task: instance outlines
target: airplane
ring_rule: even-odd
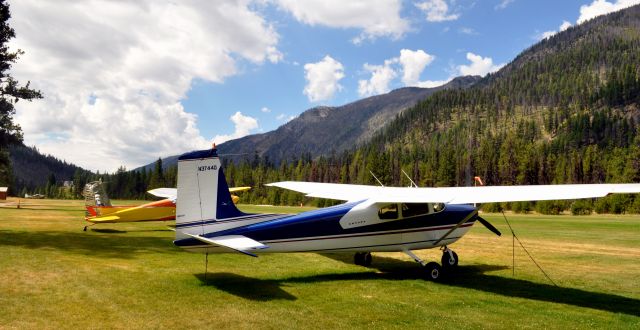
[[[46,195],[38,194],[29,195],[31,194],[25,194],[24,198],[27,199],[44,199]]]
[[[101,181],[94,181],[86,184],[83,193],[85,197],[85,209],[86,207],[85,221],[92,223],[84,227],[84,232],[90,226],[100,223],[136,222],[149,221],[170,221],[175,219],[176,204],[175,204],[177,192],[176,188],[159,188],[147,191],[153,195],[164,198],[164,199],[136,206],[126,205],[115,206],[111,204]],[[237,187],[229,189],[229,191],[235,193],[251,189],[251,187]],[[239,197],[232,195],[233,203],[239,202]]]
[[[286,181],[266,184],[303,193],[310,197],[326,198],[345,201],[343,204],[300,213],[295,215],[271,214],[247,214],[238,210],[231,199],[219,157],[215,145],[212,149],[193,151],[179,156],[178,168],[175,245],[191,252],[210,253],[238,252],[255,257],[261,253],[298,252],[333,252],[354,253],[354,264],[368,266],[372,261],[371,252],[404,252],[426,269],[426,278],[437,281],[445,271],[452,270],[458,265],[458,255],[448,247],[464,236],[477,221],[497,235],[501,232],[480,216],[474,203],[575,199],[601,197],[614,193],[640,193],[640,184],[587,184],[453,187],[439,188],[394,187]],[[441,265],[436,262],[425,262],[411,251],[437,247],[442,249]]]

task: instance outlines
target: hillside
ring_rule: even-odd
[[[314,158],[321,155],[327,155],[333,152],[340,152],[365,143],[377,132],[394,119],[395,116],[438,91],[448,89],[463,89],[468,88],[481,79],[479,76],[457,77],[445,85],[433,88],[424,88],[410,87],[398,89],[385,94],[370,97],[337,107],[315,107],[304,112],[299,116],[275,130],[266,133],[251,135],[223,143],[218,146],[219,154],[227,154],[226,158],[235,160],[252,159],[256,154],[261,157],[268,157],[270,161],[277,163],[303,156]],[[163,164],[167,167],[175,165],[177,161],[178,155],[162,158]],[[151,170],[155,163],[151,163],[134,170]]]
[[[423,185],[467,185],[474,175],[480,175],[490,184],[536,184],[574,182],[639,181],[638,126],[640,120],[640,5],[619,12],[600,17],[562,32],[531,47],[498,72],[485,78],[470,89],[439,92],[404,113],[355,154],[366,158],[369,153],[382,153],[376,159],[389,159],[390,164],[380,164],[390,171],[389,180],[399,182],[398,167],[411,167],[410,171]]]
[[[251,155],[257,152],[258,156],[268,156],[271,161],[278,163],[282,160],[296,158],[306,154],[314,158],[320,155],[327,155],[333,151],[338,152],[349,149],[367,142],[377,132],[392,120],[395,116],[438,91],[448,89],[465,89],[477,82],[481,77],[466,76],[457,78],[445,85],[434,88],[401,88],[385,94],[370,97],[338,107],[318,107],[305,111],[301,115],[275,130],[268,133],[253,135],[223,143],[219,147],[220,152],[231,154],[243,153]]]
[[[48,185],[48,180],[53,179],[57,185],[61,185],[65,181],[73,181],[76,172],[86,175],[91,173],[77,166],[58,159],[50,155],[43,155],[34,147],[29,147],[22,145],[14,145],[9,148],[10,159],[12,163],[14,180],[14,186],[11,187],[11,191],[14,195],[21,193],[24,187],[31,192],[37,187],[42,187]]]

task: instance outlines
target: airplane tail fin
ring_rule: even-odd
[[[234,204],[223,172],[215,145],[212,149],[189,152],[180,156],[178,160],[177,194],[176,207],[176,239],[189,237],[189,234],[203,234],[205,225],[215,221],[244,215]]]

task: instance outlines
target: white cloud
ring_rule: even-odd
[[[268,61],[277,62],[283,59],[277,47],[279,37],[270,24],[254,11],[249,1],[216,1],[164,2],[152,0],[107,2],[98,0],[45,2],[37,0],[21,0],[11,2],[12,17],[10,23],[15,29],[18,37],[12,41],[12,48],[21,48],[27,52],[11,70],[18,80],[32,80],[32,87],[42,90],[46,98],[40,101],[17,103],[16,121],[23,127],[26,144],[36,144],[41,150],[89,169],[114,171],[120,164],[131,168],[144,164],[158,157],[209,146],[209,139],[202,136],[197,127],[197,116],[186,112],[180,103],[195,79],[221,83],[228,77],[237,74],[236,61],[241,60],[258,65]]]
[[[292,120],[296,118],[297,116],[288,115],[283,113],[282,113],[276,117],[276,120],[281,121],[287,121],[287,122]]]
[[[475,75],[484,76],[489,73],[494,72],[500,69],[505,64],[494,65],[492,58],[488,57],[484,57],[468,52],[466,58],[472,63],[469,65],[461,65],[457,66],[459,74],[464,75]]]
[[[372,75],[368,80],[359,80],[359,86],[358,91],[360,96],[368,96],[386,93],[390,91],[390,86],[394,79],[398,77],[399,72],[402,72],[401,80],[404,86],[430,88],[440,86],[450,81],[452,77],[445,80],[431,81],[433,80],[419,81],[420,77],[425,68],[434,61],[435,56],[429,54],[422,50],[417,50],[401,49],[399,57],[395,57],[385,60],[384,65],[373,65],[366,63],[363,66],[366,71]]]
[[[427,0],[420,2],[416,3],[415,6],[423,11],[426,15],[427,21],[432,22],[438,22],[454,20],[458,19],[460,15],[458,14],[449,13],[449,8],[447,2],[444,0]]]
[[[399,61],[402,67],[403,74],[402,81],[406,86],[415,86],[419,81],[420,76],[423,71],[435,58],[435,56],[428,54],[422,50],[413,51],[408,49],[402,49],[400,53]]]
[[[384,65],[371,65],[367,63],[364,64],[364,69],[372,74],[370,80],[359,80],[358,92],[360,96],[367,96],[387,93],[389,90],[389,84],[397,75],[396,71],[390,66],[398,60],[395,59],[385,61]]]
[[[449,78],[445,80],[441,80],[431,81],[433,80],[420,81],[413,85],[415,87],[428,88],[432,88],[441,86],[451,81],[454,78]]]
[[[267,107],[262,107],[261,110],[261,112],[266,113],[270,113],[271,111],[272,110]]]
[[[504,9],[509,6],[509,5],[515,1],[516,0],[502,0],[499,4],[494,7],[495,10],[499,10]]]
[[[341,91],[342,87],[339,82],[344,76],[344,69],[342,64],[328,55],[320,61],[315,63],[308,63],[304,65],[305,73],[305,78],[307,83],[304,89],[304,93],[312,103],[331,99],[337,91]]]
[[[459,30],[459,32],[464,34],[471,35],[476,35],[478,34],[474,29],[465,27],[461,27]]]
[[[230,120],[234,123],[235,129],[234,133],[230,135],[216,135],[213,140],[213,143],[220,144],[229,140],[236,139],[243,137],[250,134],[252,130],[258,129],[258,123],[257,119],[249,116],[245,116],[239,111],[230,117]]]
[[[610,2],[605,0],[594,0],[591,4],[587,5],[582,5],[580,8],[580,15],[577,21],[577,24],[580,24],[586,21],[601,15],[607,14],[616,11],[638,4],[640,4],[640,0],[618,0],[614,2]]]
[[[565,20],[560,26],[559,29],[560,32],[564,31],[571,27],[572,25],[571,23]]]
[[[562,23],[559,27],[559,31],[554,30],[546,31],[534,37],[536,38],[534,39],[541,40],[551,37],[560,31],[561,32],[566,30],[573,25],[569,22],[565,20]]]
[[[292,14],[295,19],[305,24],[312,25],[320,25],[335,28],[352,28],[362,30],[361,34],[353,39],[356,44],[368,39],[372,40],[379,37],[388,37],[395,39],[402,37],[410,28],[408,20],[399,16],[402,6],[402,0],[352,0],[348,1],[338,0],[307,0],[303,1],[293,0],[275,0],[276,4],[282,9]]]

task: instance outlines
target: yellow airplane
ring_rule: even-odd
[[[90,226],[100,223],[136,222],[149,221],[166,221],[175,220],[177,190],[174,188],[156,188],[147,192],[164,199],[136,206],[113,206],[110,201],[103,186],[101,181],[95,181],[87,184],[84,189],[83,194],[85,198],[85,206],[86,208],[85,221],[92,223],[84,227],[84,231]],[[229,188],[229,192],[233,194],[251,189],[251,187],[236,187]],[[235,195],[231,195],[233,203],[237,204],[240,198]]]

